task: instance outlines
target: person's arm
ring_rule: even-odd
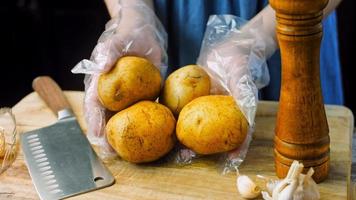
[[[244,26],[242,30],[249,27],[249,26],[255,24],[253,23],[262,19],[263,23],[262,31],[268,36],[265,38],[273,38],[275,44],[271,44],[271,42],[265,42],[268,46],[267,51],[267,57],[270,57],[278,47],[277,46],[275,29],[276,25],[275,11],[273,9],[270,5],[268,5],[261,11]],[[330,14],[339,4],[342,0],[329,0],[328,4],[324,10],[324,18]]]
[[[152,10],[153,8],[153,0],[104,0],[109,13],[111,17],[113,17],[117,14],[119,10],[120,2],[125,3],[127,5],[133,5],[141,2],[145,2]]]

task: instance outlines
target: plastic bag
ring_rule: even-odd
[[[15,160],[18,152],[19,144],[19,136],[17,133],[15,116],[13,114],[11,108],[0,108],[0,175],[11,166],[11,165]]]
[[[81,73],[86,74],[84,81],[85,86],[84,113],[85,119],[88,127],[87,136],[90,142],[99,148],[99,155],[103,158],[107,158],[116,155],[108,143],[105,136],[105,126],[108,119],[113,113],[104,108],[98,99],[97,88],[98,79],[101,74],[109,71],[119,58],[128,55],[132,55],[146,58],[152,62],[155,66],[159,68],[163,78],[167,68],[167,56],[166,52],[167,46],[167,35],[163,27],[151,9],[144,2],[133,4],[129,2],[125,5],[125,1],[118,1],[119,13],[106,24],[105,30],[100,37],[97,44],[92,53],[90,60],[85,59],[78,63],[72,70],[73,73]]]
[[[254,124],[254,120],[258,101],[258,89],[266,86],[269,82],[269,75],[266,60],[266,46],[265,41],[259,30],[262,24],[262,20],[255,22],[248,29],[240,30],[247,21],[232,15],[212,15],[209,19],[197,64],[201,66],[206,70],[210,77],[212,82],[211,94],[224,94],[233,96],[237,104],[246,118],[250,126],[246,139],[240,147],[229,152],[225,153],[220,156],[220,162],[222,165],[222,173],[226,173],[237,168],[243,161],[246,155],[252,136]],[[192,150],[182,148],[179,152],[175,160],[179,163],[189,163],[197,156]]]

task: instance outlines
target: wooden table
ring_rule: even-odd
[[[172,162],[160,162],[143,165],[133,165],[118,159],[111,162],[106,163],[116,179],[115,185],[104,189],[77,196],[71,199],[166,199],[242,199],[237,192],[235,184],[236,180],[235,174],[221,175],[217,169],[216,160],[207,158],[199,160],[190,166],[178,166]],[[331,166],[329,178],[319,186],[322,199],[336,200],[341,199],[351,199],[350,180],[351,158],[351,145],[353,117],[349,109],[341,106],[325,106],[330,129],[331,143]],[[256,129],[253,140],[245,161],[240,168],[241,173],[249,175],[253,178],[258,174],[268,177],[275,177],[272,147],[273,143],[272,139],[274,134],[275,118],[278,106],[276,102],[261,101],[259,105],[256,120]],[[0,199],[38,199],[37,195],[24,162],[22,152],[20,152],[12,167],[0,176]],[[46,126],[55,122],[56,118],[35,93],[31,93],[12,108],[17,119],[19,131],[24,132]],[[86,130],[83,119],[82,106],[83,92],[65,92],[78,118],[83,129]]]

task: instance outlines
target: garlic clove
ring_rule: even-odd
[[[262,192],[262,196],[264,200],[273,200],[273,199],[268,192],[262,191],[261,194]]]
[[[293,196],[296,190],[299,185],[299,178],[302,171],[304,167],[303,164],[299,163],[298,161],[294,161],[291,166],[285,179],[284,179],[279,183],[277,184],[273,190],[272,194],[273,200],[293,200]]]
[[[288,180],[287,182],[288,184],[284,187],[282,191],[280,191],[276,197],[276,199],[281,200],[293,200],[294,194],[296,189],[298,185],[298,180]],[[274,196],[273,197],[274,199]]]
[[[278,200],[280,195],[290,184],[292,180],[290,179],[283,179],[282,181],[277,184],[272,192],[272,194],[273,200]],[[283,195],[286,196],[286,194]]]
[[[259,196],[261,192],[261,190],[248,176],[244,175],[239,175],[237,179],[237,188],[242,197],[248,199],[253,199]]]
[[[304,168],[304,165],[295,160],[292,164],[285,179],[297,179],[302,172]]]
[[[317,187],[315,186],[316,187],[312,186],[311,186],[304,188],[304,193],[303,191],[304,197],[304,199],[313,200],[319,200],[320,198],[320,194]]]
[[[306,176],[304,185],[303,189],[304,191],[304,195],[305,199],[312,200],[316,200],[320,199],[320,195],[317,184],[316,183],[311,177],[312,176]]]
[[[304,175],[303,191],[304,191],[304,198],[310,200],[316,200],[320,199],[320,194],[316,183],[312,178],[313,173],[314,175],[314,169],[312,168],[310,168],[307,173],[308,174]]]
[[[304,200],[304,193],[303,184],[300,184],[300,182],[296,189],[293,195],[293,200]]]
[[[306,175],[307,177],[311,178],[314,173],[314,169],[312,167],[310,168],[309,169]]]
[[[282,180],[271,180],[273,179],[269,180],[266,184],[266,188],[268,193],[271,194],[272,194],[272,193],[274,189],[281,181]]]

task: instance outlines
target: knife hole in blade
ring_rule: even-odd
[[[104,178],[99,176],[100,177],[95,177],[94,180],[94,182],[96,182],[104,180]]]
[[[41,144],[40,146],[33,147],[29,150],[33,151],[37,150],[42,149],[42,148]]]
[[[33,143],[39,141],[39,138],[36,138],[28,140],[28,143]]]
[[[35,155],[34,158],[37,159],[41,158],[46,156],[46,154],[42,153],[41,154]]]
[[[55,178],[55,176],[53,175],[48,175],[44,177],[43,176],[43,180],[49,180]]]
[[[37,160],[35,161],[39,163],[40,163],[48,160],[45,156],[44,158],[40,158]]]
[[[40,149],[42,150],[37,150],[32,152],[33,156],[34,155],[40,154],[44,152],[44,150]]]
[[[40,142],[32,142],[34,143],[30,143],[29,146],[32,147],[37,146],[41,144]]]
[[[30,135],[26,138],[29,139],[37,138],[39,136],[36,134],[32,134],[34,135]]]
[[[52,194],[55,194],[63,191],[59,189],[55,189],[49,192]]]

